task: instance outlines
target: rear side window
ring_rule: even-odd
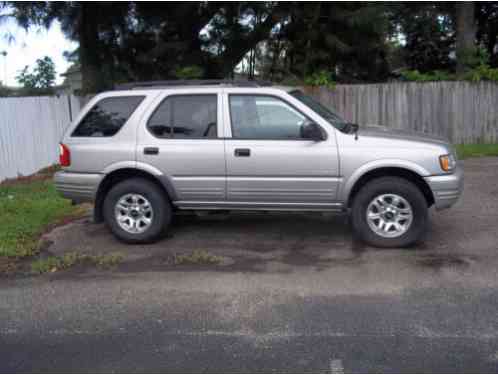
[[[157,108],[148,121],[147,126],[150,132],[157,137],[162,138],[217,138],[217,94],[200,94],[198,95],[178,95],[167,97]]]
[[[120,130],[138,106],[143,101],[144,96],[124,96],[122,97],[115,97],[105,98],[96,103],[84,117],[72,134],[73,137],[109,137],[113,136]]]

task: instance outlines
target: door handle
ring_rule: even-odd
[[[234,151],[234,155],[237,157],[249,157],[250,155],[250,149],[246,148],[241,148],[239,149],[235,149]]]
[[[159,152],[159,148],[157,147],[145,147],[143,150],[144,154],[147,155],[157,155]]]

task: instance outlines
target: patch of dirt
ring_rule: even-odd
[[[446,253],[447,254],[426,254],[419,256],[416,260],[417,265],[421,266],[434,268],[439,269],[445,267],[467,267],[472,264],[476,260],[474,256],[467,256],[463,255]]]
[[[41,181],[51,179],[55,173],[60,169],[60,165],[51,165],[53,166],[46,167],[31,175],[26,176],[20,175],[16,178],[7,179],[1,182],[0,186],[9,186],[21,184],[27,184],[36,181]]]
[[[79,205],[77,211],[69,215],[65,216],[59,220],[52,223],[45,227],[43,231],[40,236],[40,239],[37,250],[40,251],[49,247],[51,240],[46,239],[46,235],[53,231],[55,228],[64,226],[76,220],[78,220],[88,216],[89,218],[93,206],[89,203],[84,203]],[[50,242],[47,247],[45,242]]]
[[[6,257],[0,257],[0,276],[10,276],[14,274],[18,271],[18,269],[20,266],[18,262],[14,259]]]

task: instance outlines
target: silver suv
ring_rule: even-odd
[[[463,174],[452,146],[443,139],[375,126],[360,126],[348,122],[296,88],[259,85],[252,82],[200,81],[193,83],[163,81],[128,85],[122,89],[96,95],[84,108],[68,129],[60,145],[60,161],[63,169],[55,175],[55,186],[64,196],[77,202],[95,201],[94,217],[97,222],[104,220],[115,235],[124,242],[139,243],[156,240],[166,231],[176,210],[231,210],[326,211],[349,212],[355,233],[369,244],[382,247],[404,247],[419,241],[428,227],[428,207],[447,208],[456,202],[462,190]]]

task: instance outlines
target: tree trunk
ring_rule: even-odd
[[[80,48],[80,58],[82,77],[82,90],[84,94],[90,94],[97,93],[105,88],[105,83],[102,71],[102,65],[99,56],[97,23],[92,15],[94,9],[90,8],[97,6],[94,4],[88,5],[83,2],[80,3],[79,25],[78,32]]]
[[[456,46],[457,68],[457,73],[463,73],[468,69],[470,60],[475,53],[475,40],[476,32],[475,15],[474,2],[456,2]]]

